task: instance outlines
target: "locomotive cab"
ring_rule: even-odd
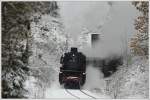
[[[60,67],[59,78],[59,83],[68,86],[71,84],[75,84],[79,85],[76,87],[78,87],[82,86],[85,82],[86,78],[86,58],[82,53],[77,51],[77,48],[71,48],[71,52],[65,53],[63,57],[62,55],[60,62],[63,65]]]

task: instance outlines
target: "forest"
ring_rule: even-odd
[[[46,90],[51,88],[54,84],[57,85],[59,69],[60,65],[60,58],[63,53],[69,51],[74,41],[70,35],[66,32],[66,28],[64,23],[60,12],[61,8],[59,5],[59,1],[51,1],[31,2],[17,1],[13,2],[9,1],[1,1],[1,28],[2,40],[1,47],[2,52],[1,57],[2,57],[1,64],[1,94],[2,98],[46,98],[45,95]],[[148,35],[149,31],[149,1],[134,1],[130,2],[131,6],[138,12],[138,16],[134,18],[134,24],[133,24],[135,32],[131,38],[127,42],[126,47],[129,50],[124,50],[124,53],[121,55],[109,55],[105,57],[97,59],[96,57],[94,58],[88,59],[87,64],[92,63],[95,69],[96,67],[101,74],[102,72],[101,82],[105,82],[101,87],[101,83],[97,83],[96,87],[93,87],[88,84],[84,86],[85,89],[89,89],[89,91],[96,91],[97,95],[102,94],[106,95],[113,99],[136,98],[149,98],[149,39]],[[83,37],[83,43],[78,45],[82,46],[81,47],[85,45],[86,41]],[[114,2],[108,2],[108,5],[112,6]],[[86,69],[88,70],[91,75],[90,70]]]

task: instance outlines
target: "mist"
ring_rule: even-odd
[[[77,47],[78,40],[77,42],[77,39],[85,27],[90,33],[94,32],[102,34],[101,35],[100,40],[97,42],[95,46],[90,47],[86,47],[80,50],[82,52],[87,56],[92,57],[102,57],[100,58],[106,57],[117,54],[118,55],[123,55],[126,51],[128,47],[128,45],[130,41],[131,36],[135,33],[133,23],[134,25],[134,20],[138,14],[138,13],[131,3],[131,2],[113,2],[107,1],[109,2],[101,1],[94,1],[80,2],[67,1],[65,2],[58,2],[58,3],[60,7],[60,14],[65,27],[66,33],[70,35],[71,39],[72,37]]]
[[[73,1],[64,1],[62,2],[58,2],[58,3],[60,6],[60,13],[66,29],[66,32],[72,36],[72,38],[76,39],[79,34],[81,33],[83,28],[85,27],[92,31],[96,29],[96,27],[97,27],[103,23],[103,21],[107,14],[109,10],[109,4],[108,6],[107,2],[102,2],[94,1],[96,2],[86,1],[88,2],[80,1],[81,2],[75,1],[77,2]]]
[[[93,65],[89,65],[87,66],[86,75],[86,82],[84,86],[82,87],[89,90],[96,90],[100,92],[104,92],[105,86],[106,84],[103,77],[104,77],[103,73],[100,71],[101,70],[97,68],[92,66]]]

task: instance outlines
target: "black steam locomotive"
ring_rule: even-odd
[[[80,86],[81,86],[85,83],[86,77],[86,59],[85,55],[84,55],[80,52],[78,52],[77,48],[73,48],[72,46],[71,51],[71,52],[66,53],[61,57],[60,62],[63,65],[60,67],[59,78],[59,82],[60,84],[64,84],[64,87],[67,88],[80,88]]]

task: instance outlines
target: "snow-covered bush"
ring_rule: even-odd
[[[148,75],[149,73],[149,69],[148,60],[144,57],[133,57],[131,62],[133,62],[128,66],[124,65],[113,75],[108,79],[108,83],[107,88],[108,86],[108,91],[105,91],[114,98],[126,99],[129,98],[145,98],[145,99],[149,97],[149,79]]]

